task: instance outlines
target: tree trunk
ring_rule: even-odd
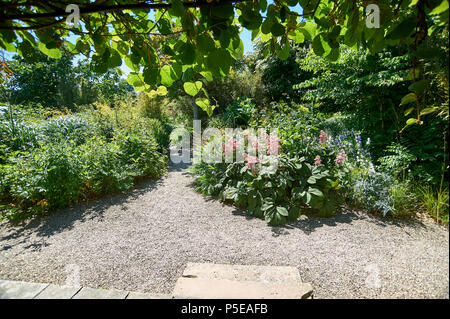
[[[193,112],[194,120],[198,120],[198,107],[194,99],[193,106]]]

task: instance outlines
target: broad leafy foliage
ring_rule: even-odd
[[[205,91],[196,89],[196,81],[200,76],[208,80],[227,75],[234,60],[239,59],[243,53],[243,44],[239,36],[243,28],[251,30],[253,39],[259,37],[266,45],[265,55],[276,54],[282,61],[289,57],[291,42],[300,43],[310,40],[315,53],[335,62],[340,56],[339,42],[358,49],[369,49],[372,53],[380,51],[384,46],[405,42],[418,47],[426,36],[440,26],[448,24],[448,0],[401,0],[393,7],[391,0],[377,1],[380,11],[380,28],[366,28],[365,1],[309,0],[279,0],[269,4],[267,0],[198,0],[187,2],[180,0],[152,1],[129,1],[127,5],[120,1],[109,1],[105,4],[69,0],[65,1],[20,1],[0,7],[0,47],[8,51],[17,52],[29,60],[36,60],[34,46],[52,58],[61,58],[63,49],[91,57],[91,68],[97,72],[103,73],[124,63],[133,70],[128,77],[128,82],[138,90],[144,90],[153,96],[166,94],[166,88],[181,78],[186,84],[187,94],[202,93],[196,103],[210,113],[212,108]],[[65,17],[70,15],[64,11],[68,3],[78,4],[81,14],[79,27],[68,28]],[[300,14],[292,10],[298,3],[302,9]],[[421,55],[434,54],[427,47]],[[412,87],[411,91],[417,95],[419,88]],[[77,35],[76,41],[68,37],[73,34]]]

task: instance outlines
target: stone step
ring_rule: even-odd
[[[226,264],[198,263],[188,263],[186,268],[183,273],[182,277],[177,280],[173,293],[176,298],[200,298],[223,299],[300,299],[312,297],[313,291],[310,284],[302,282],[298,271],[295,267],[281,266],[230,265]]]
[[[222,279],[212,279],[190,278],[181,277],[177,281],[173,293],[176,298],[221,299],[305,299],[312,296],[312,286],[307,283],[298,282],[282,283],[247,281],[238,281]]]
[[[223,279],[241,281],[248,281],[269,282],[273,283],[280,282],[284,282],[301,281],[300,275],[297,268],[288,266],[266,266],[244,265],[218,264],[208,263],[188,263],[183,273],[183,277],[192,278],[196,277],[204,279]]]
[[[130,292],[126,298],[127,299],[172,299],[172,296],[168,294],[154,294],[135,292]]]

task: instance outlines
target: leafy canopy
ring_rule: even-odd
[[[192,84],[185,85],[188,94],[200,92],[196,80],[200,76],[209,81],[214,77],[222,77],[227,75],[233,62],[243,56],[243,44],[239,36],[244,28],[251,31],[253,40],[258,37],[266,44],[265,55],[275,54],[282,60],[288,59],[291,42],[300,43],[310,40],[315,53],[336,62],[340,54],[339,43],[358,49],[368,49],[372,53],[382,50],[384,46],[405,42],[416,47],[439,25],[448,25],[448,0],[406,0],[393,2],[388,0],[376,1],[380,10],[380,28],[367,28],[366,23],[366,1],[326,0],[277,0],[270,4],[267,0],[184,0],[143,1],[131,0],[126,2],[117,0],[93,3],[87,0],[67,0],[51,1],[17,0],[0,4],[0,47],[11,52],[16,52],[31,61],[36,58],[34,47],[53,58],[61,58],[63,49],[75,54],[82,54],[91,58],[91,67],[95,72],[104,73],[109,69],[119,66],[124,62],[132,71],[128,77],[128,83],[152,96],[166,94],[167,88],[177,80]],[[66,18],[71,12],[65,12],[67,4],[77,4],[80,10],[80,22],[78,27],[69,27],[66,23]],[[209,102],[200,99],[197,103],[202,107],[209,107]],[[300,14],[292,10],[298,3],[302,9]],[[74,33],[77,37],[73,44],[70,40]]]

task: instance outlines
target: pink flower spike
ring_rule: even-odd
[[[344,149],[341,149],[338,155],[335,160],[336,163],[339,164],[343,164],[346,160],[347,159]]]
[[[319,155],[318,154],[315,158],[315,160],[314,165],[317,166],[322,165],[322,163],[321,159]]]
[[[272,136],[272,134],[269,138],[268,149],[268,153],[272,155],[277,155],[279,152],[281,147],[280,146],[280,139],[275,136]]]
[[[251,168],[257,163],[260,163],[260,159],[258,158],[259,157],[253,156],[246,154],[247,156],[244,155],[244,159],[245,157],[248,163],[248,167]]]
[[[321,143],[325,143],[328,139],[328,138],[325,131],[321,130],[320,133],[319,138],[319,142]]]

